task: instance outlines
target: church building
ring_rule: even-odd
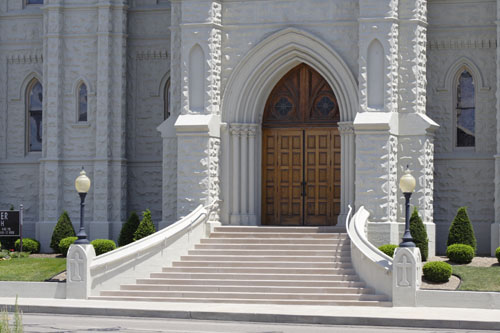
[[[159,229],[171,224],[200,206],[215,203],[219,207],[210,219],[229,225],[344,226],[348,211],[363,206],[370,212],[368,234],[374,245],[399,244],[404,225],[404,197],[397,185],[407,166],[418,182],[411,201],[424,221],[430,239],[430,255],[445,252],[448,229],[459,207],[466,206],[478,241],[478,254],[491,254],[500,244],[500,134],[499,74],[500,0],[35,0],[1,0],[0,9],[0,210],[25,205],[24,234],[42,242],[42,251],[48,251],[52,231],[61,212],[67,210],[76,228],[79,222],[79,198],[73,183],[83,166],[93,184],[86,198],[85,213],[88,237],[116,239],[129,213],[149,209]]]

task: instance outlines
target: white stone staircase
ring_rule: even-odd
[[[205,239],[179,261],[173,263],[172,267],[164,267],[161,272],[151,273],[150,278],[138,279],[135,284],[121,285],[118,291],[101,291],[100,296],[94,296],[89,299],[182,302],[249,303],[319,305],[392,306],[385,295],[374,295],[374,290],[365,286],[358,278],[352,267],[350,257],[350,244],[345,233],[336,228],[306,227],[265,227],[224,226],[216,228],[209,238]]]

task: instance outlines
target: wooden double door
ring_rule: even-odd
[[[306,64],[300,64],[285,74],[273,89],[266,103],[263,119],[262,212],[262,225],[335,225],[340,211],[341,175],[341,144],[337,126],[340,116],[339,108],[335,95],[326,80],[316,71]]]
[[[291,129],[263,129],[263,145],[264,149],[263,164],[263,200],[262,204],[263,216],[263,225],[297,225],[326,226],[335,225],[340,211],[340,183],[341,163],[340,138],[337,128],[295,128]]]

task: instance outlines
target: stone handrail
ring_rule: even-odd
[[[356,272],[365,283],[380,293],[386,294],[387,296],[392,297],[392,267],[393,262],[392,258],[386,255],[377,248],[367,239],[365,230],[368,222],[369,213],[362,205],[351,219],[346,221],[346,228],[348,236],[351,241],[351,258],[353,266]]]
[[[213,226],[219,223],[207,223],[212,210],[217,207],[216,203],[205,207],[199,205],[194,211],[175,223],[147,237],[97,257],[91,245],[72,246],[68,254],[68,261],[67,298],[87,298],[92,295],[98,295],[101,290],[116,290],[122,284],[135,283],[136,279],[148,277],[151,272],[157,271],[177,260],[196,244],[200,239],[209,235]]]

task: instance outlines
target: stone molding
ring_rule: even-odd
[[[497,41],[494,39],[483,39],[473,40],[467,39],[469,40],[428,40],[427,47],[432,50],[433,49],[438,50],[461,49],[482,49],[497,48]]]
[[[164,60],[168,59],[169,55],[169,53],[165,50],[153,50],[150,49],[146,50],[141,50],[136,53],[136,59],[141,61],[152,60]]]
[[[36,64],[43,63],[43,56],[41,52],[40,53],[36,53],[16,54],[12,54],[7,56],[7,63],[10,64]]]

